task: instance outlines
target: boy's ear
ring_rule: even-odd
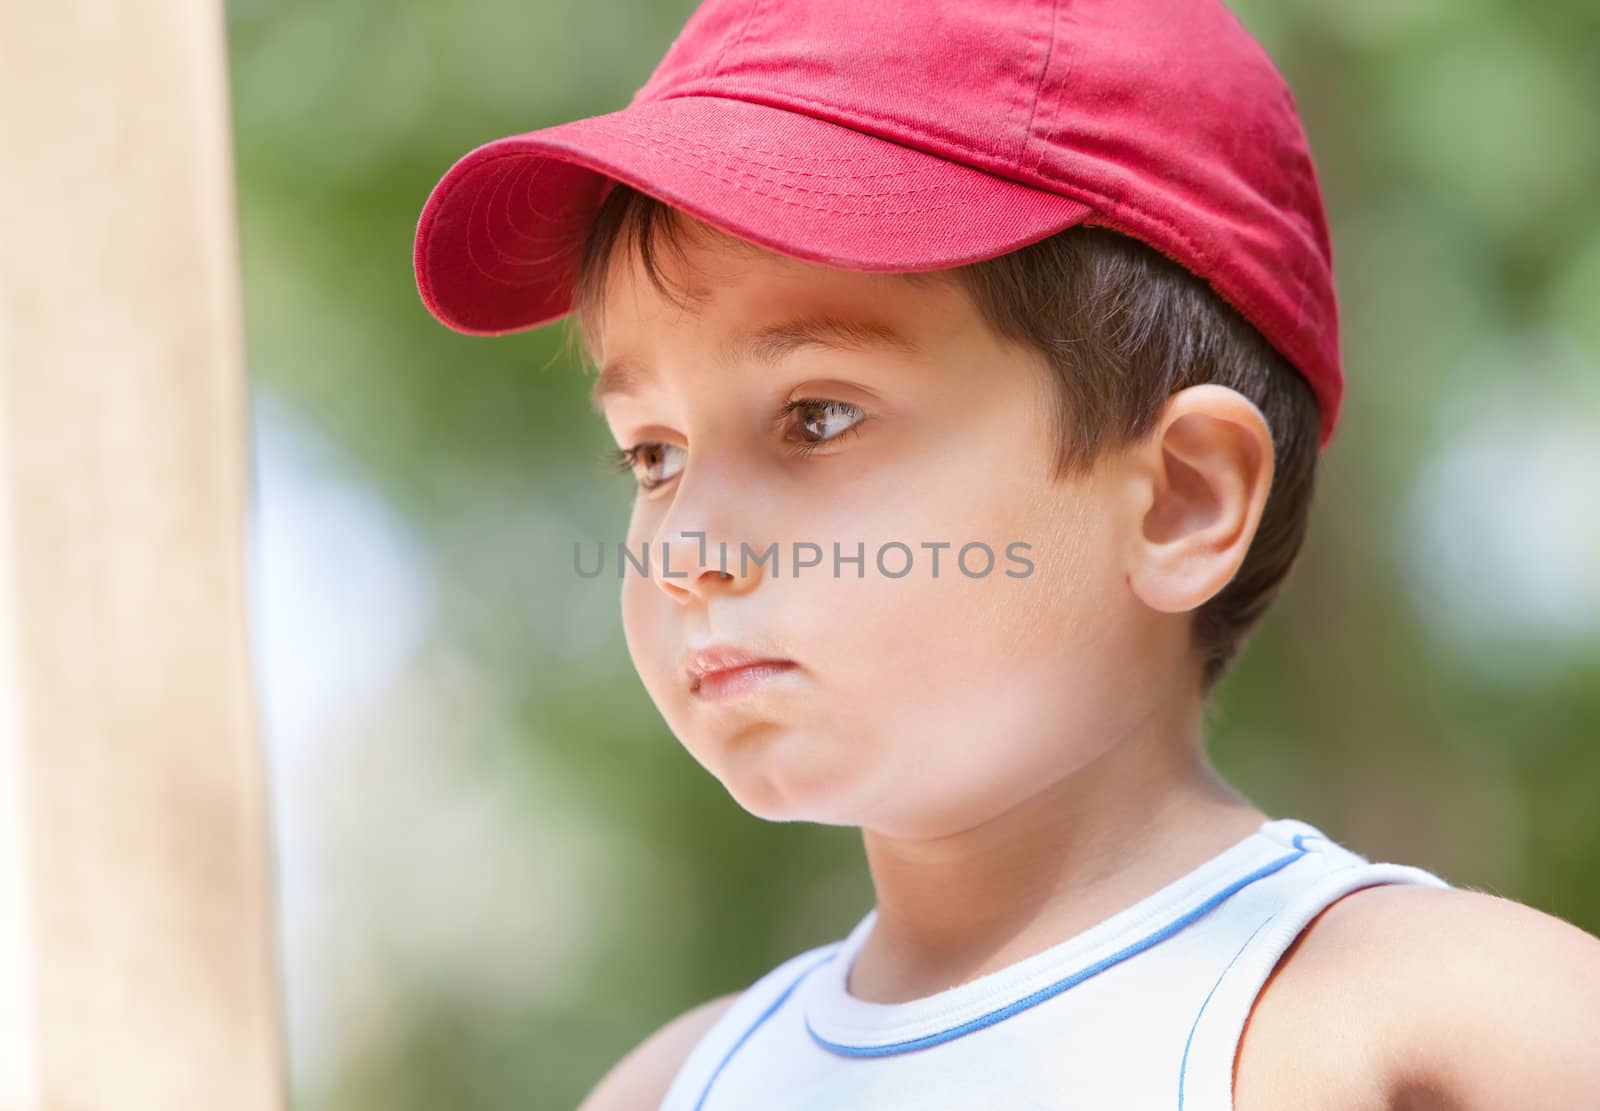
[[[1205,384],[1178,391],[1168,402],[1152,434],[1129,450],[1133,518],[1128,536],[1127,567],[1129,585],[1143,601],[1157,611],[1177,613],[1196,609],[1228,584],[1245,558],[1266,503],[1274,471],[1274,453],[1270,430],[1262,413],[1249,399],[1229,387]]]

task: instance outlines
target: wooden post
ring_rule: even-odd
[[[245,620],[244,527],[248,480],[246,407],[224,23],[219,0],[20,0],[0,5],[0,1108],[13,1111],[270,1111],[286,1104],[263,757],[258,744]]]

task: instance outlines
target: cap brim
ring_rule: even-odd
[[[450,168],[430,193],[419,219],[414,252],[415,277],[423,302],[438,320],[460,333],[493,335],[526,330],[568,314],[579,258],[591,221],[612,179],[620,180],[729,233],[785,255],[844,269],[887,272],[942,269],[999,255],[1084,221],[1092,212],[1088,205],[826,120],[773,106],[720,97],[688,96],[632,104],[624,109],[490,142],[467,153]]]

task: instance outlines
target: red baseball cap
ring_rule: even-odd
[[[423,303],[440,322],[464,334],[493,335],[526,330],[568,315],[585,235],[608,186],[617,179],[734,235],[786,255],[844,269],[891,272],[941,269],[997,256],[1079,223],[1106,226],[1154,247],[1205,279],[1310,381],[1321,408],[1320,449],[1332,438],[1343,394],[1330,238],[1312,159],[1291,91],[1269,57],[1221,0],[945,0],[706,0],[691,16],[647,81],[620,110],[495,140],[467,152],[436,183],[422,210],[415,239],[414,270]]]

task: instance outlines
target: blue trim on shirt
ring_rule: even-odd
[[[885,1056],[929,1047],[995,1024],[1056,995],[1175,934],[1245,887],[1280,870],[1311,851],[1301,843],[1308,835],[1300,834],[1293,839],[1295,850],[1261,867],[1222,889],[1194,909],[1158,930],[1106,958],[1006,1006],[941,1032],[884,1046],[858,1047],[828,1041],[815,1032],[807,1019],[804,1023],[808,1034],[823,1048],[848,1056],[863,1057]],[[701,1111],[715,1081],[738,1050],[768,1018],[778,1010],[804,979],[817,968],[835,958],[844,944],[841,940],[826,955],[805,968],[746,1030],[724,1056],[708,1079],[694,1109]]]
[[[1194,1035],[1203,1014],[1212,997],[1226,975],[1260,931],[1277,917],[1275,912],[1260,923],[1225,966],[1200,1006],[1187,1038],[1181,1060],[1178,1082],[1178,1111],[1182,1111],[1184,1103],[1184,1082],[1188,1057]],[[1298,846],[1299,836],[1295,840]]]
[[[786,1000],[803,980],[816,968],[834,958],[838,950],[843,945],[842,941],[833,946],[826,955],[808,965],[745,1031],[734,1045],[728,1050],[711,1075],[695,1105],[695,1111],[700,1111],[713,1084],[731,1058],[744,1043]]]
[[[1189,912],[1140,940],[1109,956],[1001,1008],[940,1032],[887,1045],[862,1047],[829,1041],[816,1033],[807,1019],[806,1029],[816,1043],[829,1050],[846,1056],[868,1057],[885,1056],[930,1047],[993,1025],[1046,1000],[1168,938],[1210,911],[1239,890],[1281,869],[1306,854],[1308,850],[1298,849],[1267,864],[1229,885]]]

